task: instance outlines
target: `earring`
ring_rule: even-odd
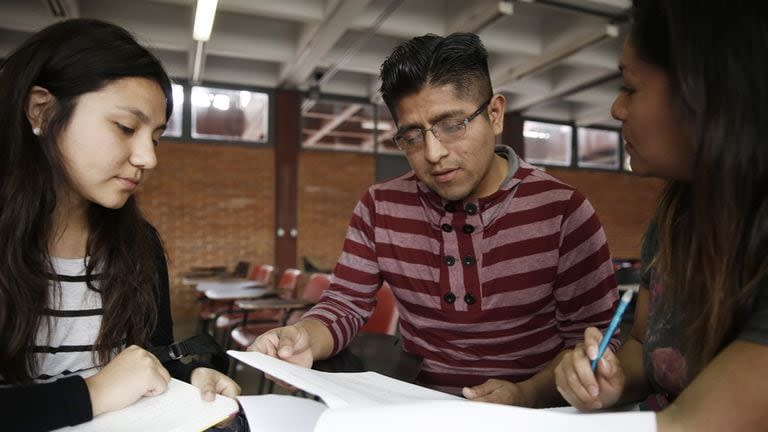
[[[32,130],[33,134],[36,136],[40,136],[42,132],[40,127],[34,127]]]

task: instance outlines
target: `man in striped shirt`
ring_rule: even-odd
[[[455,34],[444,38],[433,35],[414,38],[398,47],[381,67],[382,94],[398,127],[395,141],[405,154],[413,170],[407,174],[371,187],[356,206],[332,283],[321,300],[299,323],[261,335],[250,348],[306,366],[343,350],[375,308],[375,292],[386,281],[397,299],[403,348],[424,358],[419,382],[463,393],[469,399],[538,407],[562,403],[555,387],[553,369],[562,354],[581,340],[585,327],[606,328],[618,298],[606,237],[591,205],[578,191],[520,160],[510,148],[493,144],[503,125],[505,97],[492,94],[486,51],[476,34]]]

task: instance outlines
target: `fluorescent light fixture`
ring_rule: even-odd
[[[197,2],[193,32],[193,39],[197,41],[209,41],[216,11],[218,0],[198,0]]]

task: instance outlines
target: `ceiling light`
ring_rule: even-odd
[[[207,42],[210,38],[218,0],[198,0],[197,2],[194,25],[193,32],[193,39],[199,41]]]

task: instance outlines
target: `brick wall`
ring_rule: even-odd
[[[298,246],[298,258],[305,256],[316,266],[329,269],[333,268],[340,254],[350,217],[355,205],[369,186],[374,183],[375,163],[372,155],[339,152],[303,151],[300,155],[299,167]]]
[[[662,180],[639,177],[635,175],[610,172],[548,168],[547,172],[575,187],[587,197],[597,212],[606,232],[611,253],[614,258],[639,258],[645,227],[654,213],[663,184]]]
[[[165,140],[158,148],[159,165],[139,196],[140,205],[151,222],[157,227],[164,239],[170,260],[172,308],[175,320],[187,320],[196,318],[197,306],[192,288],[181,285],[178,274],[193,266],[218,265],[233,266],[236,261],[245,260],[255,263],[272,263],[274,258],[274,149],[185,143]],[[375,177],[375,162],[372,155],[338,152],[302,151],[299,158],[298,247],[297,266],[304,255],[320,268],[332,268],[339,256],[349,219],[354,206]],[[550,173],[581,190],[596,208],[605,228],[614,257],[637,257],[644,228],[654,209],[661,182],[631,175],[605,172],[549,169]]]
[[[230,268],[240,259],[254,263],[272,263],[274,253],[274,152],[272,148],[252,148],[177,142],[164,140],[157,149],[159,163],[139,197],[139,203],[148,218],[162,234],[169,257],[169,273],[171,281],[172,312],[176,320],[194,319],[198,309],[193,288],[181,285],[178,274],[194,266],[224,265]]]

